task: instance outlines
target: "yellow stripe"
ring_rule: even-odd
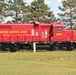
[[[43,42],[46,43],[48,42]]]
[[[35,43],[38,44],[38,42]]]
[[[25,42],[25,44],[28,44],[28,42]]]
[[[62,42],[57,42],[60,43]]]
[[[12,42],[12,44],[15,44],[15,42]]]

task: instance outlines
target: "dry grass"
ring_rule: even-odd
[[[5,53],[0,53],[0,75],[76,75],[76,51],[54,51],[50,52],[39,52],[35,53],[31,52],[23,52],[9,53],[11,52]]]

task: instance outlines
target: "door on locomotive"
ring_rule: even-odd
[[[41,23],[37,22],[34,22],[33,29],[32,30],[32,34],[33,38],[32,41],[34,42],[38,42],[39,40],[39,24]]]
[[[51,41],[51,37],[53,37],[53,25],[52,25],[48,28],[50,28],[49,33],[49,41]]]
[[[50,38],[50,37],[52,34],[51,30],[52,32],[52,29],[50,29],[51,27],[50,28],[51,24],[41,24],[40,27],[40,41],[43,42],[47,42],[45,43],[49,42]],[[51,34],[51,35],[50,36],[50,34]]]

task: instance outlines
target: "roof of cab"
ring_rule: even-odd
[[[52,23],[50,24],[54,27],[65,27],[65,25],[63,23],[59,22],[54,22],[56,23]]]

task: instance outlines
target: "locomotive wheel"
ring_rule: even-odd
[[[59,50],[59,49],[58,45],[54,45],[53,48],[53,50]]]
[[[10,52],[16,52],[17,51],[14,46],[11,46],[10,48]]]
[[[67,44],[65,50],[68,51],[70,51],[74,50],[74,46],[68,45]]]
[[[27,46],[26,49],[29,50],[32,48],[29,46]]]

